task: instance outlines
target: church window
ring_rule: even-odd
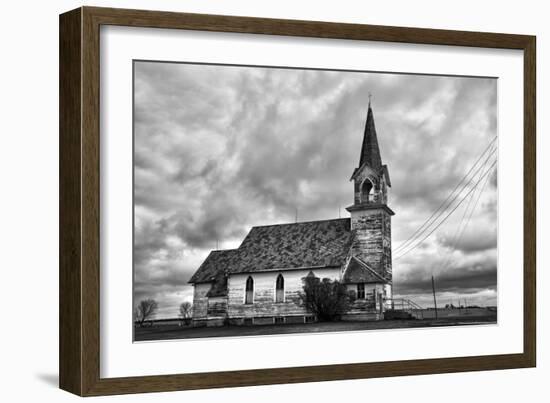
[[[357,298],[360,299],[365,299],[365,285],[364,283],[360,283],[358,284],[357,285]]]
[[[275,302],[279,303],[284,302],[284,279],[281,273],[277,276],[276,283],[276,291]]]
[[[253,302],[254,287],[254,283],[253,279],[250,275],[247,279],[246,284],[245,300],[245,304],[252,304]]]

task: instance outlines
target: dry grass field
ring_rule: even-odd
[[[211,337],[233,337],[256,336],[283,334],[294,334],[330,332],[356,331],[390,329],[432,327],[489,324],[496,324],[496,314],[483,316],[444,317],[439,319],[377,321],[363,322],[321,322],[313,323],[246,326],[202,327],[181,327],[177,325],[155,325],[148,327],[135,327],[135,342],[144,341],[187,339]]]

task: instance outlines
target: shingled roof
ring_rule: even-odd
[[[239,248],[239,261],[238,272],[254,272],[278,269],[325,267],[336,267],[344,264],[351,244],[352,237],[349,218],[267,226],[253,227]]]
[[[228,273],[232,267],[235,267],[239,251],[235,248],[230,250],[219,250],[211,251],[211,252],[188,282],[190,283],[213,282],[220,273]]]
[[[281,269],[317,268],[322,267],[338,267],[344,264],[351,245],[352,236],[349,218],[254,227],[248,234],[238,249],[211,252],[203,263],[189,281],[191,283],[214,282],[220,272],[228,274],[235,273],[246,273],[267,271]]]

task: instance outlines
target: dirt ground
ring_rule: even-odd
[[[255,336],[283,334],[355,331],[388,329],[432,327],[489,324],[496,324],[496,316],[486,316],[482,317],[459,317],[435,319],[378,321],[366,322],[326,322],[302,324],[290,324],[243,326],[205,327],[198,328],[188,327],[181,327],[177,325],[158,325],[150,327],[135,327],[135,341],[145,341],[202,338],[209,337],[232,337]]]

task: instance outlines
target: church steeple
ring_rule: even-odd
[[[391,184],[387,165],[382,164],[372,108],[369,100],[368,109],[359,164],[350,179],[353,183],[354,195],[354,204],[346,208],[351,216],[351,228],[354,233],[351,247],[350,256],[354,257],[373,270],[381,277],[388,281],[387,288],[385,292],[387,298],[391,298],[392,265],[391,254],[391,217],[395,214],[388,206],[389,188]]]
[[[359,165],[354,171],[350,180],[354,181],[354,206],[377,205],[386,205],[388,201],[388,189],[391,185],[387,166],[382,164],[381,154],[379,147],[372,108],[369,100],[367,116],[365,125],[360,157]]]
[[[370,99],[369,101],[368,110],[361,151],[359,167],[362,167],[365,163],[377,172],[382,166],[382,162],[378,142],[373,113],[371,106]]]

